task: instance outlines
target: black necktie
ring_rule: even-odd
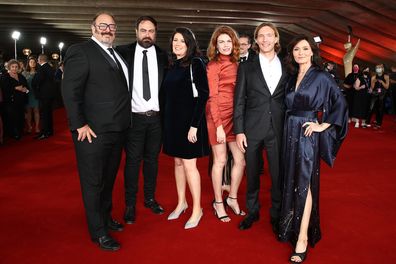
[[[143,97],[146,101],[150,100],[151,97],[150,90],[149,75],[148,70],[147,51],[148,50],[143,50],[142,70],[143,84]]]
[[[125,82],[126,83],[127,83],[124,72],[123,71],[122,66],[119,61],[115,55],[115,53],[113,49],[114,48],[108,48],[109,51],[113,57],[116,63],[120,74],[122,78]]]

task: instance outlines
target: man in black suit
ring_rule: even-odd
[[[53,102],[56,94],[55,71],[48,62],[48,56],[45,54],[40,54],[38,57],[38,62],[40,66],[37,71],[32,81],[32,85],[36,96],[39,101],[40,115],[41,133],[36,137],[41,140],[53,135]]]
[[[156,214],[162,214],[164,211],[155,199],[156,182],[158,171],[158,160],[161,144],[161,127],[159,95],[160,89],[164,75],[164,70],[167,63],[167,57],[165,52],[155,45],[157,27],[157,23],[155,19],[149,16],[142,16],[136,20],[136,29],[137,42],[127,45],[117,47],[117,49],[129,65],[129,81],[132,88],[132,122],[127,134],[127,139],[125,147],[126,155],[126,162],[124,175],[126,207],[124,219],[127,224],[131,224],[135,222],[136,214],[135,210],[136,202],[136,196],[138,188],[138,177],[141,164],[143,159],[144,195],[144,203],[145,207],[149,208]]]
[[[112,44],[115,38],[116,26],[113,15],[103,12],[95,16],[91,25],[92,35],[91,39],[86,42],[74,45],[69,48],[65,57],[62,93],[69,120],[70,127],[75,148],[83,198],[89,230],[92,240],[105,250],[116,250],[120,249],[120,244],[109,235],[108,231],[122,231],[123,226],[111,217],[112,201],[112,192],[114,183],[119,166],[127,129],[130,124],[130,95],[128,91],[128,71],[126,63],[121,58],[112,48]]]
[[[248,60],[252,60],[253,56],[254,58],[255,53],[256,52],[251,49],[252,43],[251,36],[246,33],[243,33],[239,34],[240,53],[239,63],[244,62]]]
[[[281,206],[280,154],[283,129],[284,111],[284,98],[285,72],[277,55],[280,50],[278,29],[271,23],[263,23],[256,28],[254,35],[260,53],[251,60],[240,64],[238,71],[234,107],[234,130],[238,147],[245,153],[246,160],[247,186],[247,204],[248,214],[238,227],[242,230],[250,228],[254,222],[258,220],[260,207],[258,198],[260,186],[260,173],[263,162],[262,157],[262,150],[266,149],[272,183],[271,196],[272,205],[270,209],[271,221],[274,232],[277,233]]]

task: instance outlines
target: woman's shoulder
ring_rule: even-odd
[[[207,67],[208,70],[220,70],[221,66],[221,62],[213,60],[212,60],[208,62]]]

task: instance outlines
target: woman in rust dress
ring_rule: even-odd
[[[237,200],[238,189],[242,178],[245,164],[244,155],[238,148],[235,141],[235,136],[233,133],[233,105],[234,91],[237,73],[239,54],[239,42],[236,32],[231,28],[227,26],[218,26],[212,35],[209,45],[207,54],[210,61],[207,67],[207,72],[209,87],[209,97],[206,108],[206,113],[209,141],[212,148],[213,156],[212,181],[215,198],[213,202],[213,208],[216,216],[223,222],[228,222],[231,220],[225,210],[225,206],[229,206],[236,215],[246,215],[239,207]],[[232,154],[234,162],[231,171],[231,186],[229,195],[223,202],[222,191],[222,177],[223,171],[227,158],[227,144]]]

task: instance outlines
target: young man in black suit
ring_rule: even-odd
[[[48,56],[45,54],[40,54],[38,57],[38,62],[40,66],[37,70],[37,72],[32,80],[32,84],[35,94],[39,101],[41,130],[37,138],[41,140],[53,135],[53,102],[56,96],[55,70],[51,66],[48,62]]]
[[[82,192],[89,230],[92,240],[105,250],[116,250],[120,249],[120,244],[109,235],[109,231],[122,231],[123,226],[111,217],[112,201],[112,191],[118,169],[127,130],[130,124],[131,115],[130,110],[130,95],[128,89],[128,71],[126,63],[121,58],[112,48],[112,44],[115,38],[116,26],[113,16],[105,11],[95,16],[91,25],[92,35],[91,39],[86,42],[74,45],[69,48],[65,57],[62,93],[69,120],[70,127],[75,148]]]
[[[144,203],[145,207],[149,208],[156,214],[162,214],[164,211],[155,199],[155,194],[158,169],[158,158],[160,150],[162,133],[161,129],[160,108],[159,95],[160,89],[164,75],[164,70],[167,63],[167,54],[155,45],[157,28],[157,23],[155,19],[149,16],[142,16],[136,20],[136,29],[137,42],[127,45],[117,47],[117,49],[129,65],[129,80],[132,91],[132,122],[127,134],[127,139],[125,147],[126,155],[126,162],[124,175],[126,207],[124,219],[127,224],[131,224],[135,222],[136,216],[136,196],[138,188],[138,179],[140,167],[143,159],[144,195]]]
[[[283,130],[284,110],[284,89],[286,72],[277,55],[280,50],[278,29],[271,23],[263,23],[256,28],[254,35],[259,51],[252,59],[240,64],[238,71],[234,107],[234,130],[238,147],[245,153],[246,161],[247,187],[247,204],[248,214],[238,227],[242,230],[250,228],[254,222],[259,219],[259,206],[260,174],[263,164],[262,151],[266,149],[272,183],[271,192],[272,205],[270,209],[271,222],[274,232],[277,233],[281,207],[281,198],[280,155]]]

